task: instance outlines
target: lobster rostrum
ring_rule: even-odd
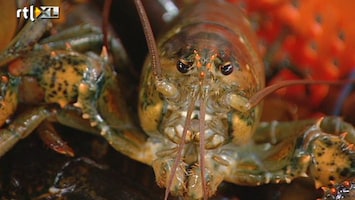
[[[265,84],[263,63],[259,55],[255,36],[247,19],[242,14],[239,8],[224,1],[207,0],[199,2],[183,11],[167,33],[160,38],[156,50],[153,34],[147,34],[148,44],[152,52],[142,71],[139,94],[138,113],[140,124],[135,123],[133,114],[128,108],[122,89],[124,82],[120,81],[120,74],[115,72],[104,47],[101,55],[75,50],[75,40],[67,40],[67,48],[59,47],[66,35],[56,38],[52,44],[50,39],[45,39],[43,45],[34,45],[47,29],[49,22],[39,20],[25,27],[24,31],[41,29],[33,27],[45,27],[33,38],[21,38],[22,34],[0,56],[1,66],[9,65],[3,73],[1,89],[2,103],[3,128],[0,133],[0,151],[2,155],[9,150],[13,145],[47,120],[51,119],[68,126],[101,135],[117,150],[131,158],[153,167],[158,185],[166,188],[165,200],[170,193],[192,199],[206,199],[214,194],[222,181],[228,181],[236,184],[253,186],[270,183],[289,182],[294,178],[301,176],[311,176],[316,182],[318,187],[331,185],[354,177],[354,150],[351,144],[355,144],[355,130],[351,125],[335,117],[326,117],[319,119],[294,122],[285,122],[259,123],[262,106],[259,102],[269,89],[263,89]],[[26,77],[34,78],[39,84],[39,88],[44,91],[44,96],[40,105],[33,106],[28,113],[19,113],[12,122],[5,123],[16,110],[16,91]],[[308,81],[297,81],[270,87],[272,91],[281,86],[310,82]],[[147,22],[140,1],[135,0],[140,15]],[[113,52],[114,38],[108,42]],[[148,23],[142,24],[149,33]],[[104,43],[99,36],[98,42]]]

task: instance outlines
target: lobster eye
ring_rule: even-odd
[[[221,74],[222,73],[224,75],[228,75],[232,73],[233,71],[233,65],[229,62],[225,63],[220,67]]]
[[[177,68],[179,72],[184,73],[186,73],[190,70],[191,66],[184,60],[180,59],[181,60],[178,60],[177,64]]]

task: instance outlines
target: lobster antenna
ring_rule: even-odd
[[[350,79],[348,80],[329,81],[323,80],[294,80],[284,81],[268,86],[254,94],[249,100],[246,106],[248,110],[249,109],[253,108],[261,102],[265,97],[282,88],[297,85],[321,85],[319,84],[326,85],[338,85],[355,82],[355,79]]]
[[[182,159],[182,153],[184,149],[186,136],[187,135],[188,127],[192,126],[191,125],[191,116],[194,109],[196,99],[196,95],[194,93],[192,101],[189,106],[187,112],[184,126],[183,131],[181,138],[181,141],[178,147],[177,154],[173,166],[172,166],[170,175],[168,179],[168,183],[166,186],[165,195],[164,200],[167,200],[168,198],[169,192],[173,182],[174,176],[175,178],[176,171],[179,166],[180,162]]]
[[[158,52],[157,45],[155,41],[155,38],[146,13],[141,1],[139,0],[134,0],[142,25],[146,40],[149,52],[151,56],[151,60],[153,75],[157,78],[155,79],[161,80],[161,67],[160,61],[158,57]]]
[[[199,123],[200,133],[200,145],[199,150],[200,148],[200,164],[201,176],[201,180],[203,195],[203,199],[206,200],[207,200],[208,196],[207,191],[207,186],[205,176],[206,172],[205,174],[205,125],[206,105],[206,95],[205,91],[202,91],[202,96],[200,100],[200,119]],[[204,78],[201,82],[204,84],[205,80]],[[201,88],[204,88],[202,85]]]
[[[108,44],[109,44],[108,39],[108,33],[109,21],[110,9],[112,4],[112,0],[106,0],[104,1],[103,14],[102,28],[103,34],[103,41],[104,47],[105,45],[108,51],[109,51],[110,48]]]

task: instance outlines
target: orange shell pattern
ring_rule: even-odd
[[[334,80],[347,78],[348,74],[355,69],[355,28],[354,24],[355,14],[355,1],[351,0],[328,1],[312,0],[228,0],[233,3],[242,3],[251,19],[256,19],[259,38],[267,45],[275,43],[280,37],[287,30],[279,50],[276,54],[275,59],[289,59],[293,65],[313,79],[318,80]],[[313,106],[319,104],[327,94],[328,86],[311,86],[311,97],[307,97]],[[302,96],[302,87],[293,87],[280,91],[291,98],[296,97],[295,93],[297,92],[297,98],[303,98],[307,95]],[[273,81],[298,78],[287,70],[277,75]]]

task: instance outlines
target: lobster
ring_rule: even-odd
[[[174,27],[159,42],[161,62],[161,69],[155,69],[154,65],[143,69],[143,85],[148,84],[146,92],[143,86],[140,96],[142,104],[140,104],[140,115],[143,129],[150,135],[165,133],[169,139],[178,145],[175,150],[177,154],[174,163],[168,155],[166,160],[160,161],[158,167],[153,166],[156,174],[161,174],[162,179],[157,175],[157,183],[172,189],[183,191],[184,185],[188,185],[187,190],[198,183],[203,186],[196,191],[202,191],[198,197],[199,198],[216,189],[212,187],[216,177],[238,173],[236,172],[223,172],[224,168],[217,168],[216,161],[220,165],[226,165],[228,170],[232,170],[228,163],[231,159],[226,159],[219,155],[227,149],[226,141],[231,140],[233,145],[251,148],[255,144],[243,145],[252,141],[253,134],[260,115],[260,107],[251,106],[259,98],[256,94],[264,85],[262,61],[258,58],[256,43],[253,39],[250,27],[246,27],[247,20],[227,8],[227,4],[211,2],[200,3],[195,8],[180,15],[184,16]],[[287,179],[294,176],[289,174],[284,177],[278,174],[274,177],[252,177],[253,172],[247,175],[241,174],[235,175],[232,179],[224,178],[238,184],[259,184],[274,179],[278,181]],[[230,132],[227,137],[221,138],[216,134],[223,127],[214,123],[223,123],[224,119],[229,123],[229,128],[221,133]],[[173,65],[185,78],[176,78],[176,73],[170,72]],[[200,153],[191,161],[187,162],[183,158],[191,158],[191,151]],[[184,180],[185,175],[178,174],[185,169],[190,170],[185,184]],[[164,124],[164,129],[157,131],[159,125],[150,123],[152,118],[155,122]],[[164,175],[168,172],[160,172],[162,168],[167,169],[172,168],[170,176]],[[185,141],[187,146],[199,144],[199,147],[185,147]],[[165,120],[169,121],[170,128],[166,128]],[[196,194],[187,192],[189,196],[195,198]],[[326,182],[326,177],[316,177],[322,180]],[[149,119],[148,126],[144,123],[146,119]],[[159,108],[158,116],[153,115]],[[224,7],[217,11],[214,7]],[[156,91],[160,91],[160,95],[155,96]],[[200,168],[195,170],[196,162]],[[228,13],[234,14],[232,19]],[[166,70],[164,77],[160,75]],[[190,100],[191,104],[185,104],[188,100]],[[217,148],[219,153],[213,152]],[[207,173],[203,171],[205,165]],[[238,27],[232,26],[238,23]],[[247,162],[259,162],[255,160]],[[206,138],[204,142],[200,139]],[[226,109],[221,113],[217,112]],[[321,171],[318,165],[316,168]],[[158,54],[153,51],[153,55]],[[160,66],[157,62],[155,66]],[[299,161],[301,166],[303,161]]]
[[[24,52],[11,48],[3,54],[2,65],[10,64],[3,81],[5,103],[8,98],[6,92],[12,94],[23,77],[28,76],[33,77],[40,83],[40,87],[47,92],[43,101],[45,106],[17,118],[0,132],[3,142],[0,146],[3,153],[11,148],[21,137],[25,137],[47,118],[54,117],[60,123],[100,135],[106,139],[113,148],[133,159],[152,166],[159,186],[166,187],[165,200],[170,193],[192,199],[206,199],[214,194],[222,181],[226,181],[242,185],[257,185],[270,183],[289,182],[294,178],[307,175],[315,179],[318,187],[352,178],[354,174],[354,155],[352,146],[355,132],[352,126],[338,118],[326,117],[316,120],[281,123],[259,123],[262,108],[261,97],[269,93],[267,89],[273,90],[282,86],[310,82],[306,81],[289,82],[265,89],[264,67],[258,51],[257,41],[249,22],[238,8],[224,1],[209,1],[200,2],[184,10],[170,30],[158,40],[158,50],[155,46],[153,34],[147,33],[148,43],[152,52],[143,69],[138,97],[138,113],[140,124],[136,123],[132,112],[126,109],[126,101],[122,101],[122,90],[115,87],[122,86],[118,75],[109,67],[110,63],[104,47],[102,57],[90,54],[86,55],[70,48],[58,50],[54,47],[50,53],[46,52],[46,45],[34,47],[35,52],[27,52],[31,48],[32,40],[26,40]],[[56,93],[61,81],[50,87],[50,81],[54,79],[62,80],[69,71],[77,72],[67,88],[69,96]],[[144,23],[145,31],[150,32],[140,1],[135,1]],[[28,124],[29,120],[34,123],[30,130],[21,124]],[[36,57],[43,62],[37,62],[30,57]],[[14,58],[8,52],[18,53]],[[17,84],[6,85],[12,81]],[[87,120],[83,124],[81,117]],[[59,108],[52,104],[60,104]],[[41,37],[42,33],[38,37],[35,42]]]

